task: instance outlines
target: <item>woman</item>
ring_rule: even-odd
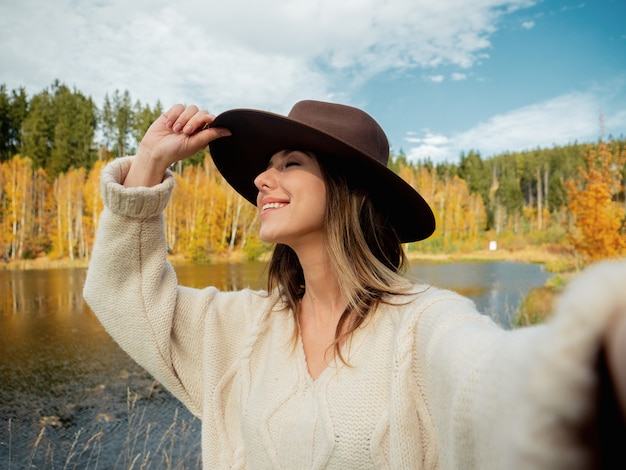
[[[434,216],[420,195],[386,167],[390,147],[383,131],[369,115],[353,107],[305,100],[296,104],[287,117],[255,110],[232,110],[215,117],[192,106],[176,105],[157,120],[144,136],[136,156],[115,160],[102,171],[104,207],[85,287],[85,298],[108,331],[131,356],[201,418],[204,468],[408,468],[585,468],[598,463],[598,436],[608,435],[602,416],[607,401],[598,406],[598,392],[611,391],[608,405],[624,399],[623,373],[626,306],[626,263],[603,263],[578,278],[563,298],[553,320],[542,326],[506,332],[475,310],[473,302],[450,291],[410,283],[401,276],[405,260],[401,243],[424,239],[434,232]],[[167,256],[162,214],[174,187],[169,165],[208,146],[218,168],[233,187],[260,210],[260,239],[275,244],[266,291],[219,292],[214,286],[199,290],[179,286]],[[610,375],[599,372],[598,359],[610,366]]]

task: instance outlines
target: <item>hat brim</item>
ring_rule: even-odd
[[[232,135],[214,140],[209,145],[209,150],[218,170],[231,186],[248,201],[255,205],[258,192],[253,180],[266,169],[269,159],[278,151],[288,149],[312,151],[336,157],[341,165],[348,170],[347,176],[350,186],[369,189],[376,205],[394,229],[402,243],[423,240],[433,234],[435,227],[435,219],[431,208],[417,191],[387,167],[338,138],[285,116],[253,109],[235,109],[219,114],[210,126],[228,128]]]

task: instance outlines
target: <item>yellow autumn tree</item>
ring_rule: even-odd
[[[579,168],[580,179],[576,181],[567,181],[566,186],[569,198],[569,209],[573,218],[573,229],[571,235],[571,240],[576,251],[589,261],[593,261],[601,259],[623,256],[626,249],[626,237],[623,232],[624,214],[624,209],[618,200],[619,195],[623,193],[623,172],[626,159],[626,152],[601,141],[596,148],[589,149],[585,156],[586,168]]]
[[[445,247],[451,242],[466,241],[475,241],[485,225],[486,215],[483,202],[480,196],[470,194],[466,182],[457,176],[441,178],[438,182],[438,188],[434,201],[434,206],[439,213],[438,217],[439,225],[438,232],[443,238]]]
[[[185,167],[181,174],[175,173],[176,187],[172,199],[165,212],[167,242],[170,253],[197,260],[203,260],[213,255],[244,248],[247,242],[254,238],[256,215],[256,209],[235,192],[219,173],[208,153],[206,153],[204,161],[201,165],[190,165]]]
[[[33,222],[33,217],[31,204],[33,192],[32,175],[33,177],[32,162],[30,158],[17,155],[10,160],[1,164],[0,168],[2,187],[2,234],[3,254],[15,260],[23,257],[24,249],[28,241],[26,237],[30,233]]]
[[[470,194],[467,183],[457,176],[439,178],[435,169],[423,167],[400,166],[398,175],[420,192],[433,208],[436,217],[437,233],[443,241],[443,246],[447,246],[454,242],[463,241],[475,242],[480,236],[486,223],[486,213],[482,199],[479,195]]]
[[[100,180],[100,175],[103,168],[107,162],[103,160],[97,160],[87,175],[82,191],[83,191],[84,209],[82,217],[82,221],[84,229],[85,257],[89,257],[91,253],[95,237],[98,219],[103,209],[103,202],[101,197]]]
[[[51,230],[52,251],[49,255],[53,258],[68,258],[72,260],[77,257],[86,258],[88,253],[83,222],[84,205],[83,194],[86,172],[84,168],[71,169],[65,173],[59,174],[53,183],[52,194],[54,201],[53,213],[55,222]]]
[[[199,166],[187,166],[181,175],[175,173],[176,185],[176,190],[166,212],[168,243],[171,252],[184,255],[193,259],[202,259],[215,250],[218,239],[216,232],[216,227],[220,226],[223,203],[223,196],[220,192],[214,176],[208,167]]]

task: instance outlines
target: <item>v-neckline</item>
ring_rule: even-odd
[[[301,333],[298,334],[298,343],[297,347],[298,363],[300,368],[301,368],[308,382],[314,383],[318,382],[327,372],[331,367],[333,368],[340,367],[343,363],[337,363],[337,358],[335,354],[332,359],[329,363],[328,363],[315,378],[311,373],[309,367],[309,363],[305,351],[304,344]]]
[[[301,332],[298,332],[297,347],[298,364],[307,380],[311,383],[317,383],[331,372],[328,371],[332,369],[337,372],[347,366],[335,353],[330,362],[323,369],[315,378],[310,372]],[[350,358],[355,356],[362,344],[364,338],[373,326],[372,323],[376,320],[372,317],[369,317],[353,332],[351,336],[341,348],[342,353],[347,362],[350,363]],[[371,315],[377,314],[372,311]],[[346,349],[346,344],[350,345]]]

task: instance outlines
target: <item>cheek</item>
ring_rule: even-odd
[[[318,184],[316,188],[314,193],[316,196],[311,198],[311,200],[315,201],[312,210],[317,216],[324,217],[326,210],[327,200],[326,193],[326,189],[324,184]]]

